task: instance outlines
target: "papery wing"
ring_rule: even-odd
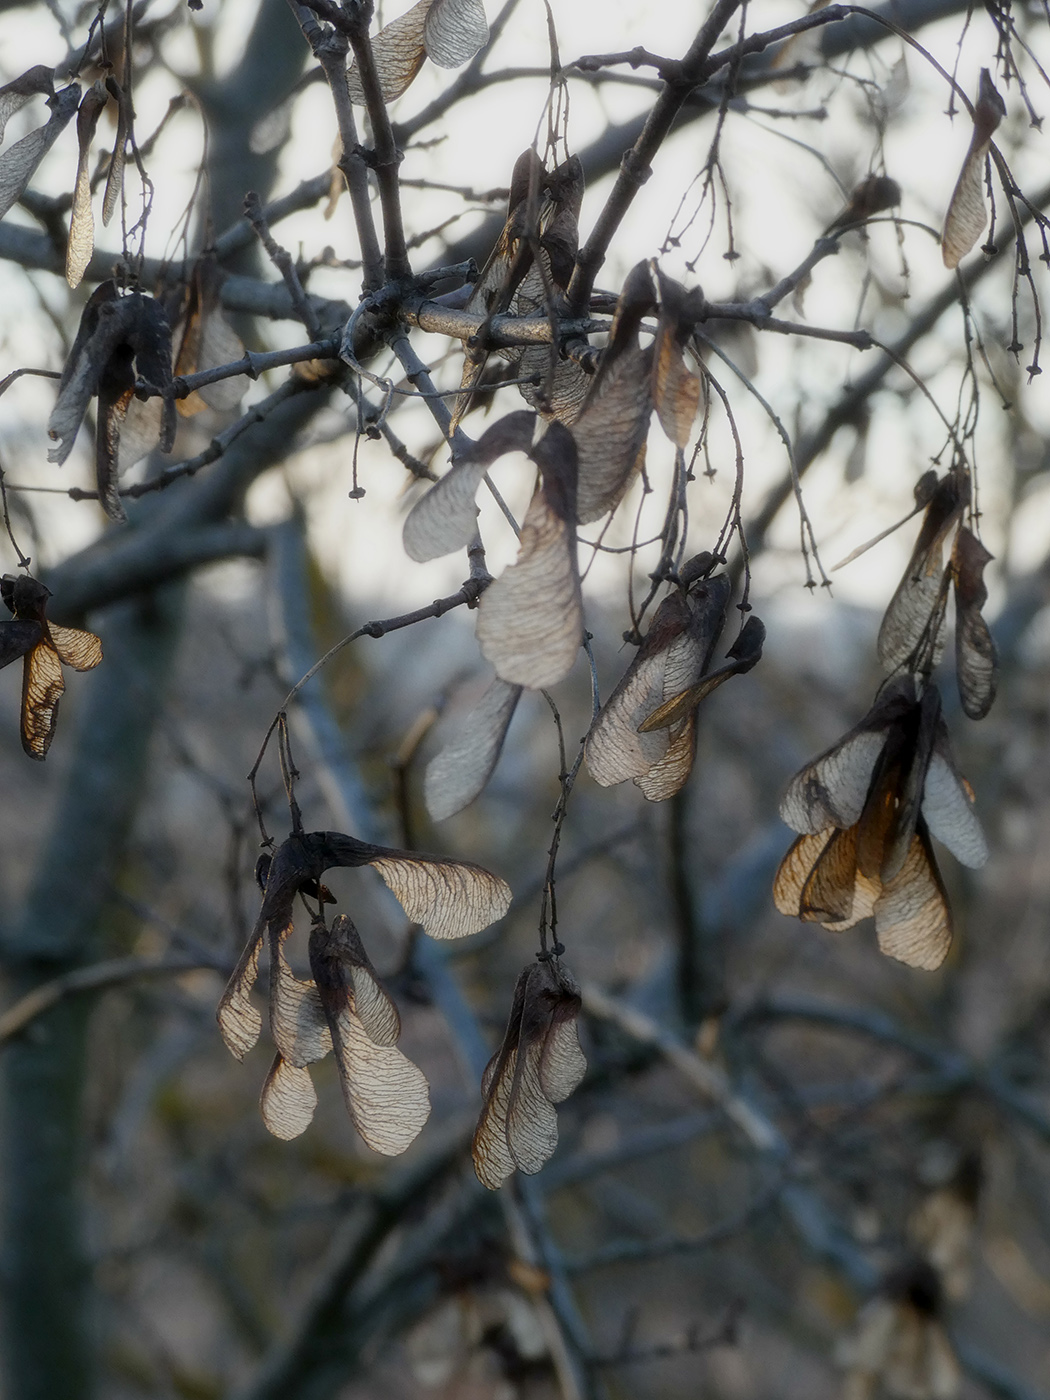
[[[505,682],[534,689],[549,687],[564,678],[574,663],[582,642],[583,620],[574,528],[551,508],[541,488],[534,495],[523,523],[518,559],[483,593],[478,610],[477,637],[482,653]]]
[[[678,724],[694,711],[701,702],[730,677],[749,672],[760,660],[765,638],[765,626],[757,616],[751,614],[736,641],[727,654],[732,659],[702,677],[698,683],[664,703],[639,726],[640,732],[645,733]]]
[[[989,854],[986,840],[975,811],[973,797],[955,767],[947,743],[947,734],[945,730],[941,735],[927,771],[921,809],[930,834],[947,847],[960,863],[970,868],[978,868],[986,863]]]
[[[50,95],[54,90],[53,86],[54,70],[43,65],[35,65],[17,78],[0,87],[0,143],[2,143],[7,123],[13,115],[23,107],[36,95]]]
[[[270,1068],[261,1093],[260,1106],[264,1124],[270,1133],[282,1140],[290,1140],[302,1134],[312,1121],[317,1103],[317,1095],[307,1068],[289,1065],[278,1053]]]
[[[953,553],[953,569],[956,605],[956,662],[958,690],[964,711],[971,719],[979,720],[987,714],[995,698],[998,666],[996,648],[981,611],[988,597],[982,571],[993,557],[967,527],[959,529]]]
[[[403,531],[404,547],[409,556],[418,562],[424,562],[469,545],[477,530],[476,493],[488,466],[499,457],[511,451],[529,452],[536,417],[525,409],[507,415],[489,428],[472,448],[415,505],[406,519]]]
[[[521,686],[511,685],[497,677],[465,720],[456,735],[429,763],[424,780],[424,799],[432,820],[442,820],[463,809],[479,795],[486,785],[498,761],[506,735],[522,692]]]
[[[242,1060],[257,1042],[261,1029],[262,1017],[249,998],[257,977],[262,940],[262,921],[260,920],[241,955],[224,991],[217,1010],[217,1018],[225,1045],[238,1060]]]
[[[556,1149],[558,1138],[557,1115],[553,1105],[543,1091],[540,1072],[543,1055],[544,1038],[523,1038],[518,1048],[507,1109],[506,1132],[511,1157],[515,1166],[525,1174],[534,1174],[540,1170]]]
[[[940,966],[947,954],[952,940],[951,917],[946,895],[925,830],[921,825],[913,839],[908,856],[898,874],[885,885],[874,909],[879,946],[882,952],[913,967],[932,970]]]
[[[916,545],[904,575],[893,596],[882,621],[877,642],[878,655],[885,670],[892,671],[904,667],[917,652],[925,636],[927,640],[926,651],[932,665],[936,665],[943,649],[943,618],[945,599],[944,543],[956,528],[969,495],[969,482],[950,472],[939,482],[927,507]]]
[[[660,604],[649,630],[632,662],[602,708],[586,741],[586,763],[592,776],[601,786],[610,786],[632,778],[642,777],[666,755],[671,740],[666,731],[639,735],[638,726],[665,698],[665,679],[670,664],[676,680],[683,665],[695,660],[695,648],[686,633],[691,615],[683,595],[677,590]],[[687,644],[683,657],[671,658],[683,637]]]
[[[30,757],[43,761],[52,741],[57,721],[58,703],[65,687],[58,655],[46,641],[42,641],[25,655],[23,666],[23,685],[21,719],[22,748]]]
[[[96,635],[86,630],[61,627],[49,623],[49,634],[53,645],[62,663],[80,672],[87,671],[99,665],[103,658],[101,641]]]
[[[442,860],[414,853],[391,850],[370,860],[413,922],[421,924],[429,936],[439,939],[464,937],[477,932],[503,917],[511,903],[511,892],[505,882],[482,868],[469,863]]]
[[[854,825],[861,815],[875,763],[886,741],[885,729],[854,731],[803,769],[792,779],[780,807],[780,816],[789,827],[800,832],[818,832],[830,826],[845,827]]]
[[[84,94],[77,115],[78,161],[71,212],[66,261],[66,280],[71,289],[78,286],[90,261],[94,247],[94,223],[91,204],[91,190],[89,166],[90,148],[101,113],[109,100],[104,82],[99,80]]]
[[[423,35],[426,53],[435,64],[443,68],[456,68],[469,61],[488,42],[489,30],[482,0],[434,0],[426,16]]]
[[[789,917],[802,918],[802,900],[804,888],[819,857],[834,834],[834,827],[821,832],[805,834],[794,841],[782,860],[774,880],[773,895],[775,906],[781,913]]]
[[[292,930],[290,923],[283,928],[270,928],[270,1029],[273,1040],[287,1064],[300,1068],[324,1058],[332,1047],[332,1040],[317,986],[311,981],[302,981],[295,977],[284,956],[282,944]]]
[[[430,1107],[427,1081],[421,1071],[394,1046],[374,1044],[359,1019],[347,1006],[331,1019],[332,1038],[345,1104],[356,1129],[369,1147],[385,1155],[398,1155],[410,1146],[429,1116]]]
[[[953,270],[977,243],[988,221],[988,211],[984,188],[984,171],[991,142],[986,141],[978,145],[971,145],[966,157],[948,207],[941,242],[943,263],[948,268]]]
[[[197,368],[202,371],[233,363],[243,358],[245,352],[242,341],[226,320],[217,304],[205,317],[202,329]],[[239,374],[202,387],[196,393],[208,407],[218,412],[229,412],[237,408],[248,387],[248,376]]]
[[[658,731],[668,736],[669,742],[667,750],[663,757],[650,768],[646,774],[636,777],[634,781],[649,802],[660,802],[674,796],[682,787],[690,775],[695,758],[696,746],[696,734],[695,715],[689,714],[680,728]]]
[[[485,1100],[472,1143],[472,1157],[477,1178],[488,1190],[495,1190],[516,1170],[507,1137],[507,1116],[517,1060],[517,1043],[501,1052],[490,1061],[482,1087]]]
[[[343,914],[335,919],[330,930],[315,929],[310,936],[310,962],[319,987],[325,982],[334,987],[335,981],[330,970],[327,977],[317,971],[318,955],[328,960],[329,970],[333,959],[340,965],[342,986],[353,995],[352,1008],[369,1038],[378,1046],[395,1045],[400,1035],[400,1019],[396,1006],[380,983],[357,930],[349,918]]]
[[[81,91],[78,84],[72,83],[50,99],[51,115],[47,123],[29,134],[0,154],[0,218],[4,217],[21,196],[44,157],[78,109]]]
[[[836,829],[816,859],[802,889],[798,916],[804,920],[836,925],[843,928],[852,926],[854,897],[857,873],[857,828],[851,827],[847,829]]]
[[[546,968],[552,996],[552,1008],[549,1027],[544,1037],[538,1071],[541,1089],[548,1100],[556,1104],[568,1098],[578,1086],[586,1072],[587,1064],[579,1043],[578,1020],[582,1003],[578,987],[563,967],[556,972],[549,962],[540,966],[541,976]]]
[[[612,510],[628,489],[640,465],[640,455],[646,441],[652,407],[650,384],[652,347],[626,346],[598,377],[572,430],[577,445],[579,474],[577,504],[579,524],[593,522]]]
[[[162,436],[165,407],[162,398],[153,396],[143,401],[131,396],[127,403],[115,456],[117,476],[122,476],[157,447]]]
[[[418,74],[425,60],[424,27],[433,0],[420,0],[417,4],[382,29],[371,40],[373,57],[384,103],[389,104],[404,93]],[[366,101],[356,63],[347,71],[347,85],[351,101],[354,105],[365,106]]]

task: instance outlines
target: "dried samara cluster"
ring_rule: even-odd
[[[981,611],[987,596],[982,571],[991,557],[963,519],[971,498],[969,476],[955,468],[938,481],[931,472],[918,484],[917,501],[925,507],[922,527],[906,571],[884,617],[878,637],[878,656],[890,675],[865,717],[831,748],[807,765],[792,781],[781,806],[781,817],[800,835],[781,863],[773,889],[778,910],[838,932],[873,914],[881,951],[911,966],[931,970],[942,964],[952,941],[951,914],[931,842],[935,837],[964,865],[977,868],[987,860],[988,848],[974,809],[974,793],[955,765],[938,691],[930,677],[943,651],[948,594],[955,597],[956,676],[962,708],[973,719],[984,718],[994,700],[997,670],[994,645]]]

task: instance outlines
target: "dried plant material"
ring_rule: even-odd
[[[383,101],[386,105],[400,97],[409,87],[421,69],[426,57],[424,34],[427,16],[434,0],[420,0],[414,6],[380,30],[371,40],[372,52]],[[347,84],[352,104],[362,106],[367,105],[356,62],[347,71]]]
[[[300,892],[322,900],[326,892],[320,880],[327,868],[375,865],[410,917],[435,937],[468,936],[505,915],[510,903],[510,890],[504,882],[476,865],[365,843],[338,832],[294,832],[278,849],[269,864],[261,867],[265,888],[260,913],[249,940],[223,994],[217,1013],[224,1042],[239,1060],[256,1044],[262,1022],[249,997],[257,976],[262,941],[279,950],[291,930],[295,895]],[[280,983],[284,972],[279,961],[271,970],[271,979]],[[297,995],[294,988],[284,987],[284,995]]]
[[[298,893],[324,901],[327,893],[319,878],[331,867],[374,865],[413,919],[437,937],[465,936],[505,914],[511,895],[505,884],[479,867],[369,844],[336,832],[294,832],[259,869],[266,885],[259,917],[220,1002],[217,1015],[223,1039],[235,1057],[241,1060],[257,1041],[262,1021],[250,999],[264,939],[270,956],[270,1030],[279,1054],[263,1093],[262,1110],[267,1126],[279,1136],[294,1136],[309,1124],[316,1098],[305,1067],[335,1050],[346,1106],[363,1139],[376,1151],[395,1154],[409,1145],[428,1115],[429,1101],[425,1077],[395,1047],[401,1029],[397,1009],[379,982],[353,923],[343,915],[328,929],[318,911],[308,945],[312,980],[297,979],[284,957],[284,947],[293,927],[293,907]]]
[[[582,642],[583,626],[582,600],[576,553],[576,450],[569,430],[555,421],[531,453],[542,475],[522,526],[518,559],[481,596],[476,634],[483,655],[493,664],[499,677],[510,684],[539,689],[555,684],[570,671]]]
[[[36,95],[52,96],[54,92],[54,70],[42,65],[36,65],[10,82],[0,87],[0,143],[2,143],[7,124],[11,117],[25,106]]]
[[[519,410],[504,417],[488,428],[478,441],[460,455],[448,473],[425,495],[417,502],[407,517],[403,531],[403,543],[408,556],[419,563],[468,547],[477,530],[476,493],[489,466],[498,458],[512,451],[530,453],[536,421],[534,414],[526,410]]]
[[[700,400],[702,386],[700,377],[689,369],[684,359],[684,351],[703,313],[704,299],[700,287],[688,290],[656,269],[660,295],[660,311],[653,356],[651,393],[658,418],[665,434],[678,448],[685,449],[688,445]]]
[[[935,969],[947,955],[952,935],[950,911],[929,839],[931,832],[963,863],[976,868],[987,860],[987,847],[973,808],[973,795],[955,767],[936,689],[929,686],[918,700],[911,675],[889,682],[861,723],[794,777],[780,809],[783,820],[803,834],[783,859],[774,884],[774,901],[781,912],[840,931],[874,914],[880,950],[912,966]]]
[[[346,1107],[354,1125],[368,1146],[385,1155],[398,1155],[411,1144],[427,1119],[430,1107],[427,1082],[421,1071],[395,1047],[400,1028],[396,1011],[378,982],[352,922],[343,915],[335,920],[330,930],[316,924],[310,940],[310,964],[330,1031]]]
[[[915,1247],[936,1271],[945,1295],[950,1301],[959,1302],[969,1295],[972,1278],[977,1206],[983,1179],[980,1155],[974,1151],[963,1155],[950,1179],[926,1197],[908,1222],[908,1235]]]
[[[951,471],[938,482],[926,507],[921,529],[906,571],[888,607],[880,627],[877,646],[880,661],[888,672],[904,668],[928,673],[936,663],[943,647],[943,624],[946,596],[944,546],[958,526],[970,495],[969,478],[961,472]]]
[[[281,1140],[291,1140],[300,1135],[310,1125],[316,1108],[317,1096],[309,1072],[306,1068],[289,1065],[278,1053],[264,1083],[260,1099],[260,1107],[264,1123],[270,1133]]]
[[[900,205],[902,194],[899,184],[889,176],[874,174],[869,175],[853,189],[846,207],[828,226],[824,235],[864,222],[878,214]]]
[[[969,149],[948,207],[941,242],[943,260],[946,267],[953,270],[976,244],[989,220],[984,188],[985,167],[991,144],[991,139],[1006,114],[1005,103],[993,84],[989,70],[981,69],[978,98],[973,113],[973,132]]]
[[[78,109],[81,90],[78,83],[73,83],[48,98],[51,115],[47,123],[29,134],[0,154],[0,218],[4,217],[21,196],[45,156]]]
[[[96,438],[96,474],[100,500],[113,520],[125,519],[117,484],[120,470],[155,447],[167,453],[174,442],[176,418],[172,392],[171,329],[162,304],[140,292],[120,296],[113,280],[100,284],[88,301],[60,382],[58,398],[48,423],[48,435],[60,444],[49,452],[49,460],[61,464],[68,458],[91,397],[99,396]],[[155,408],[133,416],[126,443],[122,440],[138,377],[160,390]]]
[[[456,735],[429,763],[424,780],[424,797],[429,814],[434,821],[444,820],[467,806],[482,792],[497,764],[507,732],[522,692],[522,687],[505,683],[497,677],[464,721]]]
[[[197,259],[181,299],[182,305],[170,316],[176,327],[174,342],[178,347],[175,357],[174,375],[186,376],[238,361],[244,357],[244,346],[225,318],[221,304],[221,289],[224,276],[213,253],[204,253]],[[237,408],[248,386],[247,376],[239,374],[203,387],[177,402],[178,412],[184,416],[192,416],[207,407],[221,413]]]
[[[579,479],[577,505],[579,524],[591,523],[615,508],[633,480],[647,436],[652,407],[651,384],[653,349],[639,347],[637,333],[641,320],[656,304],[648,265],[642,261],[628,275],[618,302],[608,346],[582,411],[572,427],[577,446]]]
[[[40,622],[11,620],[0,622],[0,670],[23,656],[41,639],[42,631]]]
[[[488,42],[489,30],[482,0],[434,0],[426,15],[423,36],[427,56],[439,67],[451,69],[465,64]]]
[[[14,659],[19,647],[23,656],[23,685],[21,719],[22,746],[28,756],[43,762],[54,736],[59,700],[64,691],[63,664],[81,672],[92,669],[102,661],[101,641],[95,634],[79,629],[59,627],[48,622],[45,610],[50,591],[32,577],[4,575],[0,583],[0,597],[15,617],[16,622],[3,625],[13,630],[2,650],[12,652],[2,664]],[[29,641],[31,628],[36,636]]]
[[[108,94],[104,83],[100,80],[91,86],[82,99],[77,115],[78,162],[70,221],[65,273],[67,282],[71,289],[78,286],[90,261],[94,248],[94,223],[91,205],[91,189],[89,167],[90,150],[99,119],[108,101]]]
[[[937,1274],[927,1262],[915,1259],[887,1276],[878,1295],[861,1309],[853,1333],[839,1349],[839,1362],[846,1370],[844,1400],[868,1400],[880,1393],[892,1400],[955,1400],[962,1382],[959,1367],[940,1319],[942,1310],[942,1294]]]
[[[690,709],[672,726],[640,733],[640,726],[664,703],[692,687],[707,668],[724,624],[731,588],[727,575],[719,574],[710,578],[699,575],[687,587],[675,590],[661,604],[633,662],[601,710],[587,739],[586,762],[591,775],[602,787],[633,779],[650,801],[662,800],[678,791],[690,773],[695,752],[695,711]],[[711,566],[710,556],[702,556],[705,569]]]
[[[698,682],[658,707],[639,727],[640,732],[647,733],[679,724],[705,699],[732,676],[746,674],[756,666],[761,657],[766,635],[765,626],[758,617],[752,614],[747,619],[736,640],[726,654],[729,660],[701,677]]]
[[[107,89],[116,102],[118,111],[116,135],[104,192],[102,215],[103,225],[108,227],[122,194],[127,145],[131,130],[132,115],[128,96],[111,74],[106,81]]]
[[[523,970],[517,983],[509,1022],[502,1045],[485,1070],[482,1082],[484,1104],[474,1137],[472,1152],[476,1174],[484,1186],[494,1191],[516,1168],[530,1175],[538,1172],[555,1150],[558,1138],[557,1117],[553,1106],[570,1096],[586,1072],[586,1062],[579,1045],[577,1023],[581,1002],[579,991],[567,970],[552,960],[542,960]]]
[[[997,652],[982,611],[987,599],[987,589],[983,580],[983,570],[993,557],[969,529],[963,526],[957,535],[952,557],[952,564],[956,609],[956,670],[958,690],[964,712],[972,719],[979,720],[986,716],[995,698],[998,676]]]

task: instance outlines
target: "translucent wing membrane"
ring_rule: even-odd
[[[523,689],[496,678],[464,721],[456,735],[431,761],[427,768],[424,781],[424,797],[430,817],[436,821],[445,819],[469,805],[483,790],[496,766],[510,724]]]
[[[913,679],[908,676],[889,682],[862,724],[793,779],[781,809],[784,819],[803,833],[784,857],[774,882],[774,901],[781,912],[840,931],[873,914],[880,950],[896,959],[927,970],[938,967],[948,952],[952,935],[950,911],[929,839],[932,832],[962,863],[977,867],[987,859],[987,845],[973,809],[972,795],[954,765],[935,687],[929,687],[917,699]]]
[[[958,690],[964,711],[971,719],[981,719],[988,713],[995,698],[998,675],[998,663],[995,645],[982,614],[988,591],[983,580],[983,570],[993,557],[967,527],[958,530],[952,561],[956,606],[956,669]]]
[[[53,69],[37,64],[12,81],[0,87],[0,143],[2,143],[7,123],[14,114],[20,110],[36,95],[51,96],[54,91],[53,82],[54,74]]]
[[[699,376],[690,370],[685,361],[683,348],[692,334],[703,309],[703,295],[698,287],[688,291],[680,284],[657,271],[660,294],[660,312],[653,355],[652,378],[652,398],[663,431],[676,446],[683,449],[688,445],[700,400],[702,386]]]
[[[969,498],[969,480],[960,473],[951,472],[939,481],[926,508],[921,529],[907,569],[886,611],[878,636],[878,655],[885,669],[892,671],[910,665],[914,670],[920,661],[927,674],[940,657],[946,587],[944,546],[957,527]]]
[[[488,1189],[496,1189],[516,1168],[530,1175],[540,1170],[557,1146],[558,1128],[554,1105],[571,1095],[586,1071],[586,1062],[578,1042],[577,1021],[581,1003],[578,990],[565,968],[544,960],[526,968],[518,978],[504,1042],[486,1069],[482,1084],[484,1104],[471,1149],[478,1178]]]
[[[275,1136],[283,1140],[290,1140],[300,1135],[310,1125],[316,1108],[317,1096],[307,1068],[290,1065],[278,1054],[275,1058],[263,1086],[260,1101],[260,1108],[265,1126]]]
[[[982,68],[978,99],[973,113],[974,128],[970,146],[948,207],[942,237],[942,253],[944,264],[949,268],[955,268],[961,260],[976,244],[989,220],[984,191],[984,173],[992,136],[1006,115],[1005,103],[993,84],[989,71]]]
[[[426,16],[423,35],[426,53],[435,64],[444,68],[456,68],[468,62],[488,41],[489,32],[484,7],[480,0],[434,0]]]
[[[41,761],[45,758],[53,738],[57,722],[58,704],[65,687],[58,655],[46,642],[41,642],[28,653],[24,662],[21,722],[22,746],[28,756]]]
[[[91,145],[100,116],[108,101],[109,95],[103,81],[99,80],[90,88],[81,101],[77,116],[78,160],[70,222],[66,262],[66,279],[71,288],[78,286],[90,261],[94,247],[94,224],[92,211],[89,163]]]
[[[571,435],[561,424],[552,423],[532,454],[541,471],[541,479],[522,526],[518,559],[481,597],[476,634],[483,655],[492,663],[499,677],[507,683],[537,689],[555,684],[570,671],[582,642],[583,612],[576,552],[575,519],[576,459]]]
[[[0,154],[0,218],[4,217],[22,195],[45,156],[78,109],[81,91],[78,84],[72,83],[47,99],[52,113],[47,123],[29,134]],[[4,119],[24,103],[20,101],[12,108],[10,95],[6,106],[10,109]],[[16,82],[26,83],[32,73],[41,71],[37,68]],[[8,85],[8,94],[13,85]]]
[[[422,925],[426,933],[437,939],[450,939],[469,936],[503,917],[510,905],[510,890],[504,882],[480,867],[462,862],[448,862],[404,852],[390,852],[371,861],[388,885],[411,920]]]
[[[406,91],[421,69],[426,57],[424,42],[424,26],[433,0],[420,1],[373,36],[371,42],[374,61],[384,103],[393,102]],[[366,101],[356,62],[347,72],[347,84],[352,104],[364,106]]]
[[[260,919],[231,976],[218,1006],[217,1017],[224,1042],[234,1057],[241,1061],[257,1042],[261,1031],[262,1017],[251,1001],[250,993],[257,979],[262,941],[262,920]]]
[[[731,677],[749,672],[760,661],[765,638],[765,626],[757,616],[750,615],[736,641],[727,654],[730,660],[706,674],[695,684],[663,704],[638,727],[646,733],[678,724],[687,719],[704,699]]]

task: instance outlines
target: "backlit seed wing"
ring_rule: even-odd
[[[463,454],[446,475],[418,501],[406,519],[403,534],[404,547],[409,556],[418,562],[424,562],[468,546],[477,530],[476,493],[488,466],[499,457],[513,451],[530,452],[536,417],[525,409],[505,416],[487,430],[469,452]]]
[[[802,902],[804,888],[818,859],[835,832],[833,827],[820,832],[803,834],[797,838],[783,857],[774,880],[773,893],[774,903],[779,912],[789,917],[802,918]]]
[[[691,713],[682,724],[681,728],[673,728],[659,732],[668,735],[669,742],[665,755],[644,774],[633,779],[647,800],[654,803],[666,800],[676,794],[682,787],[690,775],[695,758],[696,746],[696,733],[695,716]]]
[[[502,1044],[487,1065],[482,1077],[481,1090],[483,1105],[472,1143],[472,1154],[476,1175],[485,1187],[494,1191],[516,1169],[507,1136],[507,1118],[515,1075],[525,999],[533,968],[527,967],[519,974],[514,991],[511,1011]]]
[[[53,645],[62,663],[78,671],[88,671],[99,665],[103,658],[101,642],[96,635],[86,630],[61,627],[49,623],[49,634]]]
[[[691,616],[683,593],[676,590],[661,603],[634,659],[602,708],[587,739],[586,750],[587,767],[595,781],[606,787],[634,778],[642,777],[664,758],[670,745],[670,735],[662,730],[651,734],[640,734],[637,727],[665,699],[665,681],[671,649],[686,632]]]
[[[699,404],[702,387],[700,378],[687,367],[683,351],[703,311],[704,300],[699,287],[689,291],[657,269],[661,305],[653,356],[652,395],[658,418],[665,434],[678,447],[683,449],[688,445]]]
[[[10,82],[0,87],[0,143],[2,143],[7,123],[13,115],[23,107],[36,95],[51,95],[54,91],[53,82],[54,74],[53,70],[42,65],[36,65]]]
[[[436,821],[445,819],[469,805],[486,786],[499,758],[506,735],[522,692],[521,686],[510,685],[496,677],[453,738],[429,763],[424,780],[424,799],[431,818]]]
[[[484,7],[480,0],[434,0],[426,16],[423,35],[426,53],[435,64],[443,68],[456,68],[469,61],[488,42],[489,32]]]
[[[391,851],[370,860],[413,922],[421,924],[429,936],[439,939],[464,937],[477,932],[503,917],[511,903],[511,892],[505,882],[477,865],[461,862],[445,861],[409,852]]]
[[[66,261],[66,280],[71,289],[78,286],[90,261],[94,248],[94,222],[92,213],[89,162],[91,145],[100,116],[108,101],[108,94],[104,82],[99,79],[84,95],[77,114],[78,161],[71,212]]]
[[[596,521],[615,507],[629,488],[641,465],[641,456],[647,437],[652,406],[650,388],[652,348],[628,345],[595,383],[572,430],[576,440],[579,459],[578,517],[580,525]]]
[[[385,1155],[397,1155],[406,1150],[426,1122],[430,1109],[428,1085],[423,1073],[394,1046],[378,1045],[371,1040],[360,1020],[349,1007],[345,1006],[329,1020],[345,1104],[356,1129],[369,1147]]]
[[[982,828],[975,812],[973,796],[953,765],[945,730],[939,737],[938,745],[932,757],[926,776],[922,802],[922,814],[931,835],[947,847],[960,863],[970,868],[978,868],[986,863],[989,852]]]
[[[799,917],[804,920],[836,925],[841,928],[850,927],[856,921],[852,916],[857,873],[857,828],[836,829],[818,856],[804,885],[800,899]]]
[[[107,81],[107,87],[116,100],[118,108],[117,129],[104,192],[102,214],[103,225],[108,226],[122,196],[127,146],[131,128],[130,113],[131,104],[127,95],[118,84],[112,74]]]
[[[643,733],[677,724],[688,716],[711,693],[732,676],[748,673],[760,660],[765,638],[765,626],[753,613],[748,619],[736,641],[727,654],[732,659],[704,676],[698,683],[660,706],[638,729]]]
[[[272,1038],[281,1055],[288,1064],[300,1068],[324,1058],[332,1047],[332,1041],[317,986],[313,981],[302,981],[295,977],[284,956],[282,944],[291,931],[291,924],[282,929],[270,927],[270,994],[269,1021]]]
[[[352,994],[352,1007],[365,1033],[374,1044],[382,1046],[395,1046],[400,1034],[400,1017],[395,1005],[379,981],[356,928],[346,915],[336,917],[327,933],[319,929],[311,934],[310,947],[311,967],[315,962],[319,951],[314,939],[323,940],[323,954],[328,959],[335,959],[341,966],[348,989]]]
[[[390,104],[404,93],[418,74],[426,58],[424,43],[424,26],[433,0],[420,0],[417,4],[382,29],[371,40],[374,62],[384,103]],[[353,63],[347,73],[347,85],[351,101],[354,105],[365,106],[366,101],[357,66]]]
[[[996,648],[982,613],[987,597],[987,589],[983,580],[983,570],[993,557],[967,527],[958,532],[953,553],[953,570],[956,605],[956,662],[958,690],[964,711],[971,719],[979,720],[988,713],[995,698],[998,668]]]
[[[553,1105],[543,1091],[540,1074],[544,1040],[523,1036],[518,1048],[507,1111],[506,1130],[507,1140],[515,1167],[529,1176],[539,1171],[556,1149],[558,1138],[557,1115]]]
[[[224,1042],[234,1057],[241,1061],[258,1041],[262,1022],[261,1015],[251,1001],[250,994],[257,978],[262,940],[263,923],[261,917],[225,988],[217,1010],[217,1018]]]
[[[824,921],[823,927],[833,932],[844,931],[853,927],[862,920],[873,916],[876,903],[882,892],[881,882],[876,878],[868,878],[858,867],[856,874],[851,910],[847,919],[838,922]]]
[[[992,136],[1006,114],[1005,103],[993,84],[989,71],[984,68],[981,72],[979,95],[973,112],[974,129],[969,149],[947,211],[942,238],[942,257],[946,267],[955,268],[963,257],[975,246],[987,223],[988,214],[984,193],[984,172]]]
[[[936,686],[928,685],[923,692],[917,711],[913,711],[903,728],[889,734],[884,755],[895,760],[897,777],[886,779],[890,786],[885,799],[893,818],[886,828],[879,877],[884,884],[895,876],[905,861],[919,820],[925,782],[939,730],[943,731],[940,695]]]
[[[476,633],[481,651],[507,683],[538,689],[555,684],[570,671],[582,642],[583,610],[576,554],[575,522],[576,494],[576,454],[570,431],[555,421],[531,453],[541,471],[541,481],[523,521],[518,559],[481,597]]]
[[[77,83],[72,83],[49,99],[51,115],[47,123],[29,134],[0,154],[0,219],[5,216],[21,196],[44,157],[78,109],[81,89]]]
[[[907,569],[888,607],[879,630],[877,646],[880,661],[886,670],[894,671],[906,665],[925,642],[925,654],[931,665],[936,663],[943,647],[943,618],[945,599],[944,544],[956,529],[969,496],[969,481],[956,473],[948,473],[938,484],[926,508],[922,526]]]
[[[124,329],[116,284],[111,279],[99,284],[86,302],[76,336],[64,366],[56,402],[48,421],[48,437],[59,445],[48,450],[48,461],[61,464],[68,458],[91,397],[96,393],[100,376]]]
[[[882,952],[913,967],[932,970],[940,966],[947,954],[952,940],[951,917],[947,899],[925,829],[920,826],[913,839],[908,856],[898,874],[885,884],[874,909],[879,946]]]
[[[28,756],[41,761],[45,758],[55,731],[59,700],[65,688],[58,654],[46,641],[42,641],[25,655],[23,666],[23,686],[21,720],[22,747]]]
[[[578,1018],[582,1003],[579,990],[564,968],[554,969],[550,963],[540,964],[540,973],[552,984],[553,1000],[549,1029],[543,1039],[538,1071],[542,1093],[554,1104],[562,1102],[574,1092],[586,1073],[587,1063],[579,1043]]]
[[[780,816],[787,825],[797,832],[818,832],[830,826],[845,827],[854,825],[861,815],[875,763],[886,741],[885,729],[854,731],[799,772],[792,780],[780,805]]]
[[[289,1065],[278,1053],[269,1071],[261,1093],[260,1106],[264,1124],[270,1133],[282,1140],[290,1140],[302,1134],[312,1121],[317,1103],[317,1097],[308,1068]]]
[[[41,626],[39,622],[24,620],[13,620],[0,623],[0,669],[21,657],[41,640]]]

